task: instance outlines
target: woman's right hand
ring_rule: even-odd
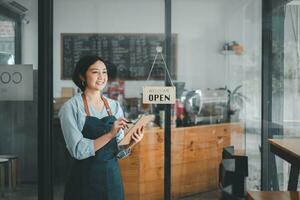
[[[123,118],[118,118],[113,124],[111,131],[109,133],[111,134],[112,138],[114,138],[120,130],[121,128],[124,129],[127,125],[126,120]]]

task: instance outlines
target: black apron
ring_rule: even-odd
[[[123,186],[118,162],[116,155],[118,152],[118,145],[115,137],[96,152],[94,156],[81,160],[74,160],[70,176],[66,184],[64,199],[67,200],[124,200],[124,195]],[[108,116],[100,119],[96,117],[90,116],[87,102],[84,93],[82,97],[86,114],[87,114],[82,133],[85,138],[95,139],[105,134],[111,130],[113,124],[116,119],[111,112],[107,100],[103,97],[102,97]]]

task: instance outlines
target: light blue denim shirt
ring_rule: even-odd
[[[82,132],[85,121],[86,115],[84,108],[84,105],[82,100],[81,93],[78,93],[64,104],[61,108],[58,115],[60,119],[60,122],[63,134],[66,144],[66,146],[72,157],[79,160],[87,158],[95,155],[94,149],[94,145],[93,140],[83,137]],[[117,118],[124,117],[123,111],[120,105],[117,101],[107,98],[108,102],[113,115]],[[99,119],[109,115],[106,110],[107,109],[103,109],[102,112],[97,111],[93,106],[89,105],[90,115],[99,118]],[[124,133],[122,129],[116,136],[117,142],[118,142],[124,137]]]

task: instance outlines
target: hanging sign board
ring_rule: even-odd
[[[176,98],[176,91],[175,87],[157,87],[145,86],[147,87],[143,87],[143,104],[175,104]]]
[[[0,65],[0,101],[32,101],[33,99],[33,66],[31,65]]]
[[[148,81],[150,77],[156,61],[158,55],[160,55],[164,64],[164,69],[165,67],[166,74],[170,81],[172,85],[172,86],[165,87],[145,86],[143,88],[143,104],[175,104],[176,100],[176,88],[175,88],[170,75],[169,71],[162,53],[162,47],[158,46],[156,49],[156,54],[149,73],[148,76],[147,81]]]

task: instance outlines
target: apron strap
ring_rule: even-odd
[[[82,99],[83,99],[85,114],[86,112],[87,116],[90,116],[90,114],[87,101],[86,99],[86,95],[85,97],[84,93],[82,93]]]
[[[112,116],[112,113],[108,102],[106,98],[102,95],[101,94],[101,98],[104,104],[106,110],[109,116]],[[90,117],[90,114],[87,101],[86,99],[86,95],[85,97],[84,93],[82,93],[82,97],[84,105],[84,109],[88,117],[89,115]]]
[[[110,108],[109,104],[106,98],[102,95],[101,94],[101,98],[103,102],[107,112],[109,116],[112,116],[113,115]]]

